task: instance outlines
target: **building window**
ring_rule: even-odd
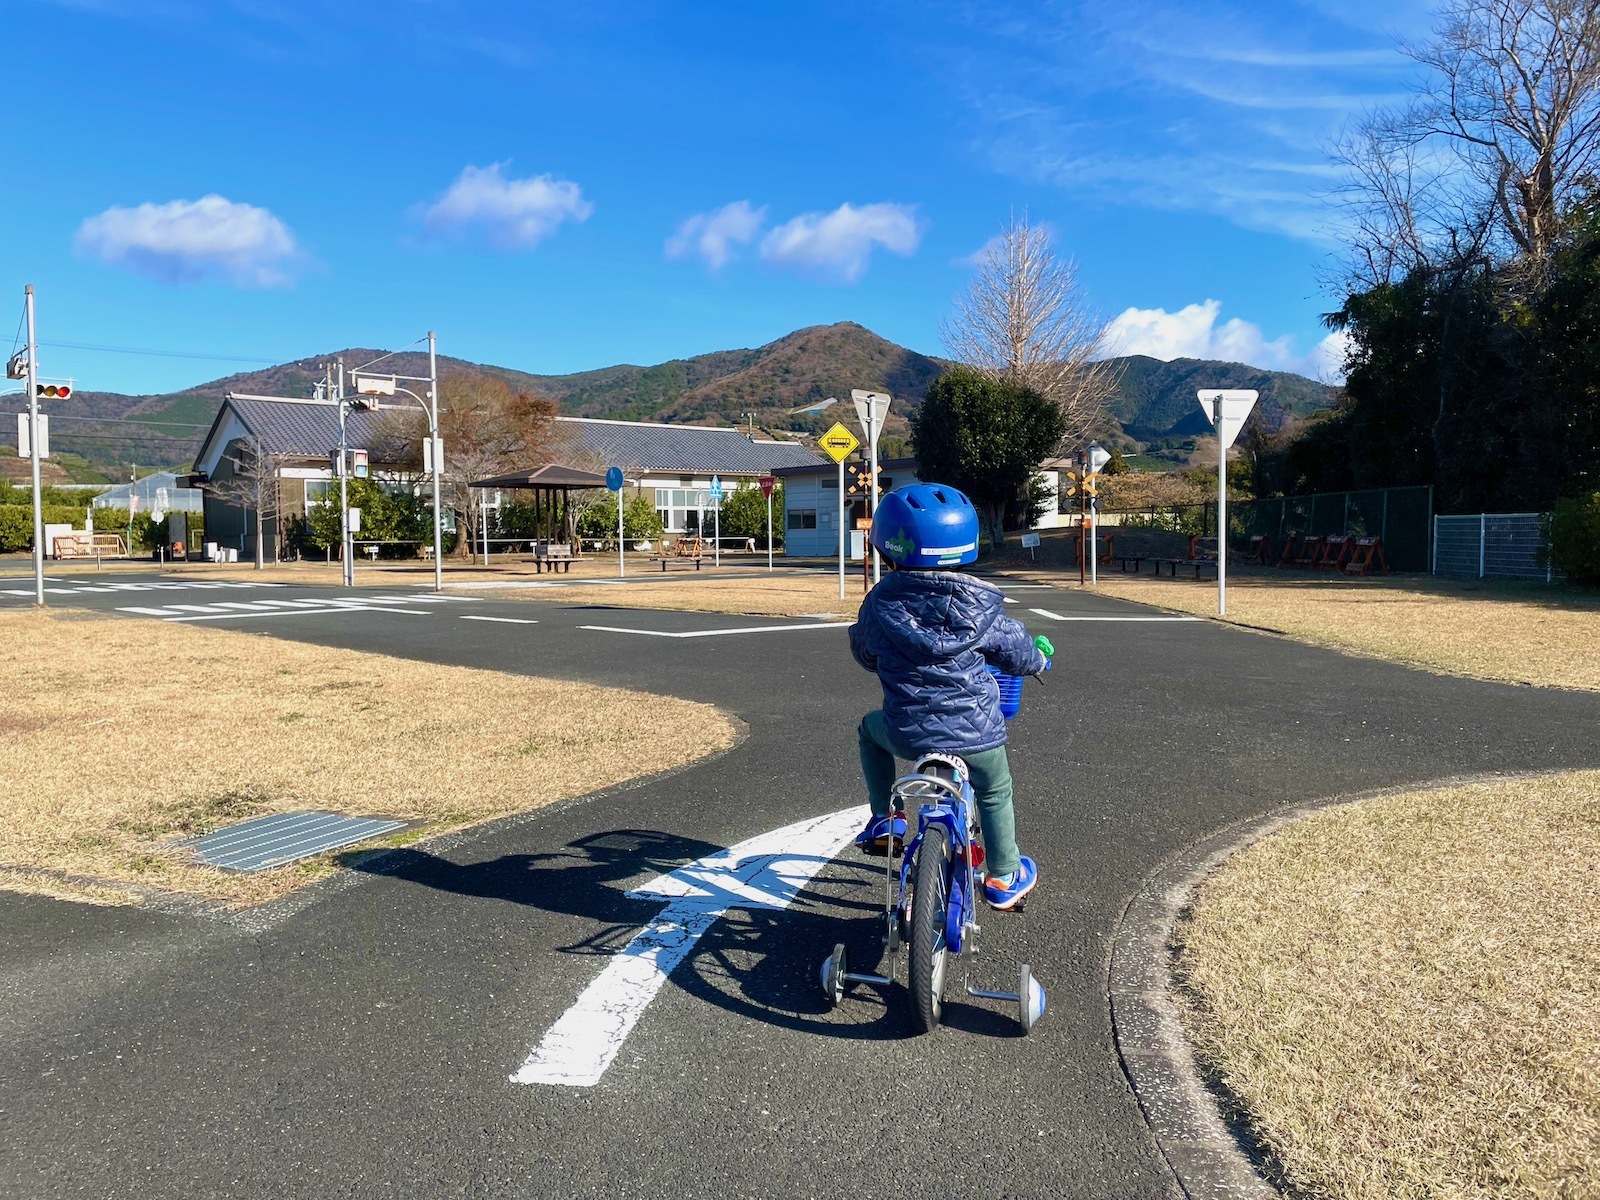
[[[334,496],[334,482],[329,480],[306,480],[304,485],[305,489],[305,505],[307,509],[326,504],[336,503]]]
[[[826,490],[838,491],[838,480],[836,474],[824,473],[819,476],[819,487]]]
[[[787,528],[791,530],[817,529],[817,509],[790,509],[787,514]]]
[[[655,505],[666,533],[680,533],[697,531],[701,526],[703,511],[710,506],[705,491],[693,489],[677,489],[657,488],[655,492]]]

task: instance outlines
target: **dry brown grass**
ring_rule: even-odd
[[[231,902],[266,900],[330,869],[324,861],[239,876],[196,865],[172,841],[266,811],[309,808],[392,816],[443,829],[540,806],[684,763],[732,744],[736,727],[712,706],[623,690],[426,664],[239,633],[154,622],[30,612],[0,614],[0,636],[13,650],[0,712],[0,865],[0,887],[49,890],[30,869],[187,892]]]
[[[1227,621],[1275,631],[1300,640],[1447,673],[1501,681],[1600,691],[1600,601],[1557,589],[1498,590],[1431,581],[1325,580],[1229,575]],[[1102,575],[1098,593],[1215,619],[1216,584]],[[1076,579],[1040,575],[1064,586],[1077,587]]]
[[[676,576],[650,582],[631,582],[601,586],[495,591],[487,592],[497,598],[515,598],[561,603],[767,616],[801,616],[827,613],[843,618],[854,618],[864,597],[862,580],[859,571],[847,579],[846,599],[839,599],[837,575],[801,575],[774,573],[771,577],[729,578],[703,573],[690,577]]]
[[[1563,1200],[1600,1196],[1600,811],[1600,771],[1499,781],[1377,798],[1311,815],[1234,857],[1204,884],[1176,938],[1197,1049],[1237,1099],[1297,1196],[1352,1200],[1436,1197],[1546,1197]]]

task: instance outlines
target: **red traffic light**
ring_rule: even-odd
[[[36,384],[36,394],[39,398],[58,399],[67,399],[71,397],[73,390],[72,386],[65,384]]]

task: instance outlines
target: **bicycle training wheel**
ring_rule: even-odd
[[[912,1002],[913,1024],[919,1033],[930,1032],[940,1024],[943,991],[948,953],[946,938],[946,912],[949,901],[949,885],[951,854],[949,832],[942,825],[931,825],[924,832],[913,869],[913,888],[909,943],[908,984]]]

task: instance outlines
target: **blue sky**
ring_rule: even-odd
[[[409,0],[290,3],[271,0],[13,0],[6,8],[13,104],[8,171],[0,181],[0,288],[38,287],[43,368],[97,390],[156,391],[348,345],[395,347],[434,327],[443,353],[549,374],[761,344],[800,326],[851,319],[911,348],[940,354],[938,324],[971,269],[965,263],[1016,207],[1047,223],[1127,351],[1210,355],[1315,372],[1328,360],[1317,315],[1336,304],[1321,283],[1338,243],[1324,142],[1348,115],[1401,93],[1412,75],[1395,42],[1426,31],[1427,8],[1404,0],[1290,3],[715,3],[528,4]],[[121,354],[51,345],[63,342],[238,358],[234,361]]]

